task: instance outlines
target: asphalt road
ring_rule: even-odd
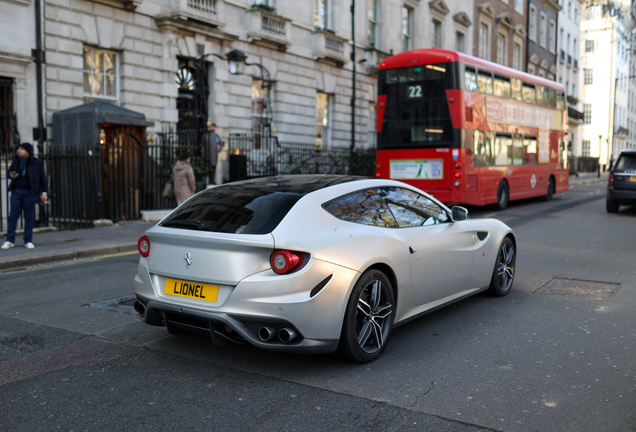
[[[142,325],[123,301],[130,295],[137,255],[123,255],[59,263],[30,270],[0,274],[0,431],[168,430],[313,431],[351,430],[388,431],[636,431],[636,332],[634,328],[636,299],[636,208],[625,208],[612,216],[604,211],[604,184],[580,185],[546,203],[537,199],[512,204],[503,212],[470,207],[471,217],[497,217],[512,226],[518,238],[517,274],[511,295],[501,298],[478,295],[396,328],[388,348],[378,361],[365,365],[347,363],[332,355],[304,356],[264,352],[248,346],[214,347],[207,338],[196,336],[169,336],[164,329]]]

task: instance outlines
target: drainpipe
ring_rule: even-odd
[[[38,142],[38,148],[39,152],[43,152],[43,144],[46,139],[46,128],[44,124],[43,105],[43,93],[42,70],[42,66],[45,62],[45,54],[42,48],[42,28],[41,9],[42,7],[41,0],[34,0],[36,32],[36,49],[32,50],[32,56],[36,64],[37,105],[38,127],[33,129],[33,139]]]
[[[350,152],[353,153],[355,146],[355,112],[356,90],[356,59],[355,55],[356,51],[355,38],[355,0],[352,0],[351,9],[351,20],[352,42],[352,50],[351,54],[352,68],[352,87],[351,110],[352,108],[351,117],[351,137]]]

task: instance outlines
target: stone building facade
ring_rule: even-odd
[[[197,59],[206,54],[226,55],[234,49],[247,54],[247,62],[261,64],[269,71],[272,82],[273,128],[281,141],[313,142],[318,139],[326,146],[349,146],[351,142],[351,105],[353,80],[351,3],[325,0],[42,0],[42,42],[46,60],[43,70],[43,112],[50,139],[53,113],[96,99],[103,99],[144,114],[155,125],[151,132],[157,133],[167,126],[186,125],[192,114],[193,93],[198,84],[192,74]],[[437,47],[461,50],[470,53],[473,42],[473,7],[459,1],[367,0],[355,4],[355,145],[360,148],[374,144],[377,65],[390,54],[409,49]],[[11,91],[19,130],[24,139],[31,140],[32,130],[37,124],[34,66],[31,50],[35,45],[33,0],[0,0],[2,27],[0,34],[0,76],[12,79]],[[259,67],[247,66],[243,76],[230,75],[226,62],[213,55],[205,56],[208,94],[207,116],[217,123],[221,136],[253,130],[262,105],[262,76]],[[15,34],[26,35],[17,44]]]
[[[477,0],[474,4],[474,10],[475,22],[473,30],[474,43],[472,55],[520,70],[525,70],[526,60],[526,4],[527,0],[493,0],[483,1]]]
[[[556,63],[557,37],[557,17],[561,7],[552,0],[529,0],[528,4],[527,17],[528,21],[527,28],[527,61],[526,72],[555,81],[557,73]],[[570,64],[573,58],[570,54]]]

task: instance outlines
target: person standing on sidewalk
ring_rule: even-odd
[[[203,150],[205,159],[208,165],[216,171],[219,153],[223,145],[223,143],[219,135],[215,132],[216,128],[216,124],[212,122],[208,118],[207,125],[208,129],[208,133],[204,137],[204,146]]]
[[[190,154],[189,150],[184,150],[179,159],[173,168],[172,173],[172,178],[174,185],[174,192],[177,205],[179,205],[193,195],[194,195],[196,189],[196,185],[194,173],[192,166],[190,164]]]
[[[8,249],[13,247],[15,243],[15,234],[17,226],[17,222],[21,215],[24,215],[24,232],[23,236],[24,246],[29,249],[33,249],[33,231],[35,219],[35,206],[41,194],[42,202],[47,203],[47,183],[44,168],[42,161],[33,155],[33,146],[29,143],[21,143],[8,171],[11,182],[8,189],[11,193],[10,204],[10,213],[8,221],[7,240],[2,244],[1,249]]]

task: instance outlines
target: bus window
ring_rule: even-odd
[[[512,78],[511,81],[512,95],[513,99],[520,101],[522,101],[522,87],[521,80],[516,78]]]
[[[537,103],[541,105],[545,105],[545,89],[543,86],[537,85],[536,88],[536,93]]]
[[[497,134],[495,138],[494,151],[494,165],[503,166],[512,164],[512,139],[510,135],[501,135]]]
[[[536,137],[526,137],[523,141],[523,165],[537,165],[537,142]]]
[[[514,133],[512,137],[511,158],[511,163],[514,165],[523,165],[523,138],[521,134]]]
[[[475,130],[473,134],[473,147],[472,151],[473,159],[473,167],[483,167],[495,165],[494,156],[494,132],[487,132]]]
[[[564,110],[565,108],[565,100],[564,93],[562,92],[557,92],[556,103],[557,101],[557,109]]]
[[[465,70],[465,88],[467,91],[471,91],[476,92],[478,88],[477,85],[477,79],[475,71],[473,68],[468,68],[468,66]]]
[[[556,103],[556,92],[555,90],[550,88],[546,88],[546,105],[553,108],[556,108],[557,104]]]
[[[478,74],[478,89],[480,93],[491,94],[493,93],[492,74],[488,71],[482,71],[480,70]]]
[[[511,85],[510,80],[511,79],[499,76],[495,76],[494,81],[494,95],[509,98],[511,97]]]
[[[536,91],[534,87],[534,85],[530,84],[524,82],[522,85],[522,98],[523,102],[530,103],[536,103]]]

